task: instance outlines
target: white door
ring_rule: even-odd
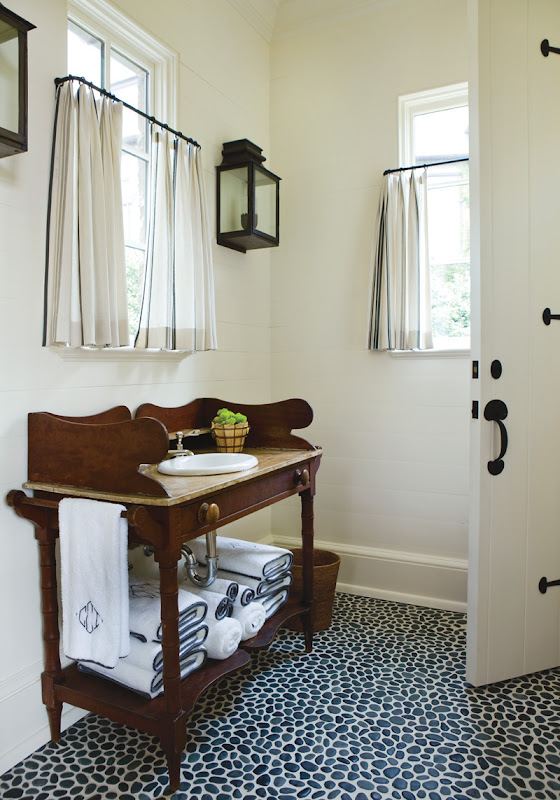
[[[540,579],[560,580],[560,320],[544,325],[543,309],[560,315],[560,54],[542,55],[540,47],[543,39],[560,48],[560,2],[556,0],[471,0],[471,53],[474,57],[470,76],[471,128],[473,307],[473,358],[479,362],[479,378],[471,380],[473,400],[479,403],[479,419],[472,421],[471,452],[472,488],[468,614],[467,680],[475,686],[556,666],[560,663],[560,586],[548,587],[545,594],[538,590]],[[496,460],[501,447],[500,424],[484,419],[484,411],[490,400],[502,400],[508,411],[502,423],[508,438],[501,474],[490,475],[487,462]],[[502,377],[491,377],[492,361],[501,361]]]

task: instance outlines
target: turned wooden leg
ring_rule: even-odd
[[[61,725],[62,703],[56,700],[54,707],[47,707],[47,711],[49,722],[51,741],[55,743],[59,742],[61,737]]]
[[[301,493],[302,549],[303,604],[309,607],[309,611],[301,616],[304,635],[306,652],[312,652],[313,634],[313,613],[314,591],[313,551],[314,527],[313,496],[310,488]]]
[[[169,793],[176,792],[180,786],[181,764],[182,752],[178,753],[172,752],[174,753],[166,753],[166,758],[169,776],[169,787],[168,789]]]
[[[179,789],[181,758],[186,739],[186,724],[182,714],[178,623],[179,625],[177,566],[180,555],[180,549],[155,549],[155,559],[159,562],[160,580],[162,635],[163,675],[165,713],[161,721],[160,742],[166,756],[169,773],[169,790],[173,791]]]
[[[61,723],[62,703],[55,698],[55,682],[61,680],[62,674],[59,651],[60,634],[58,624],[58,608],[55,549],[55,536],[44,528],[39,528],[36,532],[36,537],[39,543],[40,562],[41,607],[43,627],[44,661],[45,670],[42,676],[42,691],[43,701],[47,707],[51,738],[52,742],[59,742],[61,733]]]

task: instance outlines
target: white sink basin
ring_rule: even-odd
[[[247,470],[257,465],[258,461],[255,456],[242,453],[209,453],[189,456],[185,455],[166,460],[158,464],[158,471],[163,474],[175,476],[187,476],[223,474]]]

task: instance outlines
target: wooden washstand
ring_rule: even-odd
[[[33,491],[33,498],[16,489],[6,497],[18,516],[33,522],[40,551],[41,596],[44,649],[44,671],[42,675],[42,697],[47,708],[52,742],[60,739],[62,706],[65,702],[159,738],[168,763],[170,792],[179,789],[181,757],[186,743],[186,723],[202,691],[225,675],[247,665],[251,651],[268,647],[281,624],[290,617],[301,614],[307,653],[312,649],[313,561],[313,498],[322,450],[290,432],[307,426],[312,422],[313,413],[307,402],[297,399],[262,405],[245,405],[212,398],[201,398],[179,408],[163,408],[148,404],[141,405],[133,420],[128,408],[120,406],[90,417],[64,417],[45,412],[29,414],[28,482],[23,487]],[[100,677],[79,672],[74,662],[62,670],[60,659],[55,544],[58,533],[58,502],[64,497],[84,497],[125,504],[131,543],[153,546],[160,573],[164,693],[151,701]],[[267,621],[259,633],[224,661],[208,659],[204,667],[180,681],[177,568],[183,543],[295,494],[300,494],[303,559],[303,602],[290,601]],[[257,456],[258,466],[241,473],[183,478],[158,474],[156,465],[168,455],[170,432],[208,428],[218,409],[225,406],[247,415],[251,428],[244,451]],[[216,448],[210,436],[205,433],[189,442],[188,448],[206,451]]]

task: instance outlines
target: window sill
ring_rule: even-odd
[[[471,355],[471,350],[470,349],[443,349],[421,350],[388,350],[387,352],[394,358],[461,358],[470,359]]]
[[[83,362],[118,362],[129,361],[133,362],[144,361],[156,361],[178,362],[193,354],[189,351],[170,351],[151,349],[142,350],[130,347],[114,348],[104,348],[100,349],[83,347],[77,348],[52,346],[47,349],[66,361]]]

